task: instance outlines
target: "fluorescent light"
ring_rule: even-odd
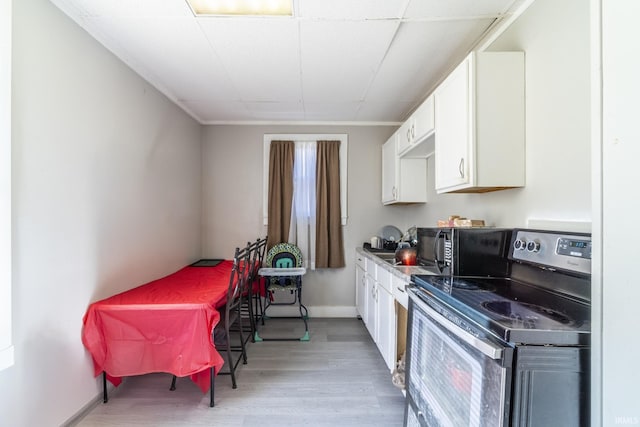
[[[292,0],[187,0],[195,15],[246,15],[251,16],[260,15],[275,16],[273,15],[284,16],[292,16]]]

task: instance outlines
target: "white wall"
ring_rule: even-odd
[[[94,379],[91,360],[81,343],[82,318],[89,303],[165,275],[198,258],[200,251],[201,189],[201,127],[96,42],[47,0],[13,1],[13,97],[12,101],[13,159],[13,339],[15,346],[15,366],[0,372],[0,424],[7,426],[53,426],[64,422],[100,393],[100,379]]]
[[[13,352],[11,322],[12,315],[11,304],[11,169],[11,0],[0,0],[0,233],[1,237],[0,242],[0,371],[13,364]]]
[[[602,168],[602,193],[598,194],[600,205],[594,205],[594,210],[601,208],[602,225],[594,239],[599,249],[595,254],[601,257],[601,268],[594,272],[598,284],[594,312],[602,316],[594,319],[594,331],[601,345],[594,354],[595,367],[594,388],[596,392],[594,404],[599,406],[601,418],[593,421],[604,426],[640,425],[640,405],[638,357],[640,353],[640,321],[638,317],[638,304],[640,292],[636,277],[637,253],[633,245],[640,239],[640,232],[635,220],[640,208],[637,186],[640,181],[638,162],[640,155],[640,131],[638,125],[638,100],[640,96],[640,59],[637,54],[638,25],[637,18],[640,13],[640,3],[635,0],[601,1],[594,2],[602,8],[602,137],[601,145],[595,145],[595,151]]]

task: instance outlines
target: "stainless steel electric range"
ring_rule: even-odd
[[[517,229],[501,231],[490,239],[485,238],[477,250],[483,252],[482,245],[508,262],[508,273],[500,276],[490,275],[497,270],[489,266],[479,266],[472,276],[442,276],[414,275],[410,290],[407,371],[407,408],[405,414],[405,425],[450,426],[583,426],[589,424],[589,374],[591,238],[586,234]],[[452,251],[470,257],[482,257],[481,253],[470,251]]]

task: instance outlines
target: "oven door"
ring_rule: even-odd
[[[465,319],[447,311],[435,301],[424,302],[418,294],[421,290],[411,289],[409,307],[409,327],[407,365],[407,409],[405,413],[405,424],[410,425],[412,411],[421,425],[458,427],[463,426],[499,426],[508,425],[512,349],[484,335]]]

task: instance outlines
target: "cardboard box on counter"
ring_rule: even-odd
[[[463,218],[456,216],[452,216],[445,220],[438,220],[437,226],[440,227],[484,227],[485,224],[484,220],[478,220]]]

